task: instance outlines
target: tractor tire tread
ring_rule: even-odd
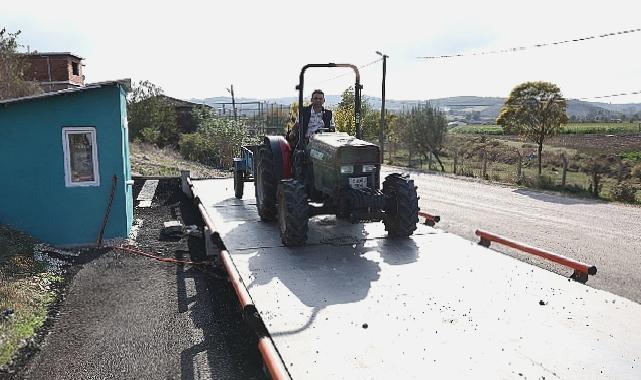
[[[271,222],[276,220],[277,211],[276,200],[276,189],[277,185],[275,180],[274,169],[274,162],[271,149],[267,146],[264,146],[259,149],[257,168],[257,173],[255,186],[256,196],[256,202],[259,216],[262,221]],[[258,194],[262,190],[262,197]]]
[[[301,182],[294,180],[283,180],[279,185],[278,190],[279,212],[279,218],[281,237],[283,244],[287,246],[299,246],[304,244],[307,240],[309,212],[309,208],[305,186]]]
[[[407,237],[413,234],[417,227],[418,219],[418,198],[414,181],[410,179],[408,175],[402,175],[398,173],[394,173],[387,176],[383,183],[383,192],[386,198],[383,222],[390,237]]]

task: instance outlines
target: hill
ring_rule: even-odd
[[[592,102],[570,99],[568,103],[567,112],[569,118],[602,120],[623,119],[630,119],[636,116],[638,120],[641,116],[641,103],[615,104],[599,102]],[[452,115],[463,115],[471,114],[477,111],[481,119],[485,120],[496,119],[506,98],[494,97],[460,96],[443,98],[431,99],[432,103],[437,105]],[[425,100],[406,100],[386,99],[386,108],[389,112],[400,113]],[[288,106],[298,99],[295,97],[282,97],[278,98],[259,99],[251,98],[241,98],[235,100],[237,104],[255,102]],[[212,106],[223,103],[231,104],[231,97],[213,97],[202,99],[189,99],[193,102],[207,104]],[[339,104],[341,95],[326,95],[326,106],[332,108]],[[363,96],[375,110],[381,107],[381,99],[376,97]]]

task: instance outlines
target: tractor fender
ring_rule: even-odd
[[[274,161],[274,168],[275,166],[274,174],[279,178],[275,178],[277,182],[283,179],[292,178],[291,146],[285,138],[281,136],[264,136],[264,145],[270,147]]]

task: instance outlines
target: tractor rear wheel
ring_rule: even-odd
[[[264,221],[275,221],[277,212],[276,205],[276,189],[277,185],[275,177],[275,173],[274,162],[271,149],[267,146],[264,146],[259,149],[255,183],[256,204],[260,218]]]
[[[301,182],[294,180],[282,180],[279,185],[277,194],[278,204],[278,215],[281,238],[284,245],[289,246],[297,246],[302,245],[306,242],[308,229],[309,208],[305,186]]]
[[[385,196],[385,205],[383,222],[390,237],[405,237],[409,236],[415,231],[418,220],[418,198],[414,181],[409,179],[409,175],[402,175],[398,173],[394,173],[387,176],[383,183],[383,192]]]
[[[234,170],[234,187],[235,197],[238,199],[242,199],[244,190],[244,181],[245,173],[244,171]]]

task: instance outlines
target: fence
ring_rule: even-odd
[[[230,102],[214,103],[212,106],[216,115],[223,118],[236,118],[247,126],[250,135],[255,136],[282,134],[285,130],[287,124],[290,120],[289,111],[289,106],[279,104],[263,102],[238,102],[234,104]]]
[[[490,145],[480,146],[462,146],[445,148],[439,156],[440,161],[430,153],[426,155],[413,152],[404,145],[387,142],[385,146],[385,163],[422,170],[442,171],[460,176],[483,179],[495,182],[523,185],[531,187],[597,195],[606,198],[629,201],[641,202],[641,179],[635,171],[641,164],[619,158],[613,159],[608,167],[601,166],[594,171],[590,168],[594,158],[577,155],[572,156],[556,151],[544,151],[542,158],[542,171],[540,177],[538,173],[538,156],[537,149],[507,149]],[[628,191],[632,191],[632,195],[622,198],[619,194],[623,185]]]

